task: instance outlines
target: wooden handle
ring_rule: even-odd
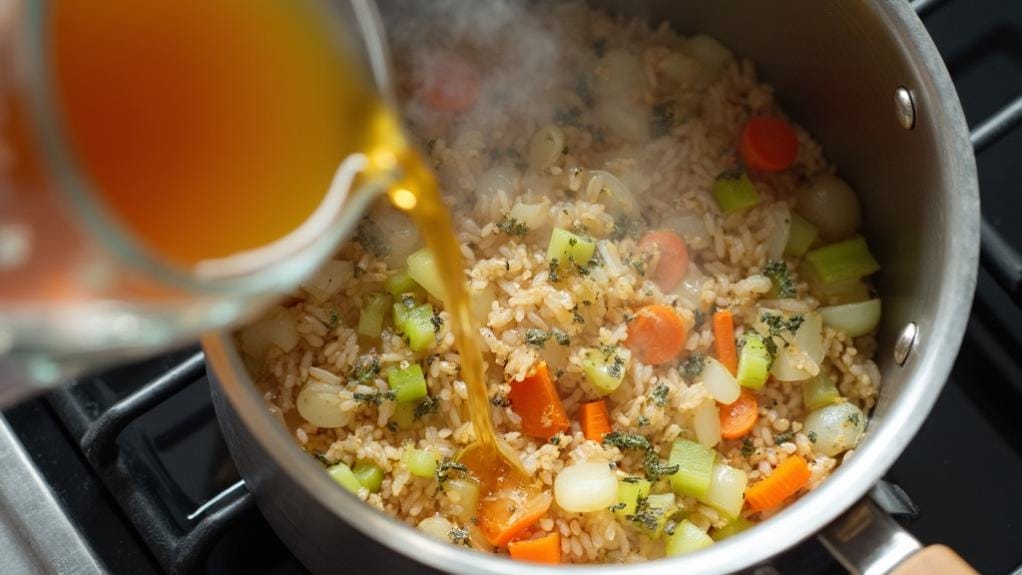
[[[943,545],[936,544],[928,546],[910,556],[899,564],[892,570],[890,575],[977,575],[976,571],[956,553],[951,549]]]

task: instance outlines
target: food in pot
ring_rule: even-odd
[[[465,405],[467,396],[433,258],[404,216],[381,204],[366,217],[354,238],[290,300],[237,334],[249,368],[300,447],[321,462],[336,482],[373,506],[450,543],[537,562],[625,562],[691,553],[763,521],[821,483],[861,441],[881,378],[871,358],[881,307],[868,280],[880,267],[858,230],[862,220],[854,190],[824,158],[818,145],[776,105],[771,88],[757,81],[752,63],[737,58],[716,40],[623,21],[574,3],[544,7],[538,15],[569,47],[558,61],[562,74],[534,78],[548,98],[520,102],[495,89],[508,83],[488,51],[447,48],[426,66],[398,46],[398,59],[407,66],[407,115],[437,171],[456,220],[485,358],[492,413],[497,430],[542,488],[534,493],[509,492],[504,499],[482,498],[478,484],[457,456],[475,438]],[[449,74],[451,82],[415,74]]]

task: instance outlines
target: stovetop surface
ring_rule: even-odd
[[[907,526],[923,544],[941,542],[954,548],[982,573],[1010,574],[1022,565],[1022,407],[1022,313],[982,269],[967,334],[950,379],[926,423],[886,477],[905,491],[920,510]],[[117,442],[122,449],[131,450],[139,481],[159,499],[161,508],[181,530],[189,528],[188,514],[239,479],[218,428],[209,397],[208,382],[203,378],[189,385],[127,427]],[[114,573],[162,573],[162,568],[84,457],[69,429],[64,427],[51,401],[41,397],[4,413],[63,505],[104,563]],[[1022,3],[1011,0],[956,0],[937,9],[924,20],[949,66],[969,122],[973,127],[1022,93]],[[305,572],[256,510],[245,511],[215,545],[204,571],[216,574],[280,574]],[[1017,165],[1022,149],[1022,128],[978,156],[983,213],[1014,247],[1022,249],[1022,204]],[[189,349],[139,364],[123,367],[71,386],[70,393],[87,411],[96,414],[196,351]],[[780,573],[840,573],[841,569],[813,538],[772,561]],[[387,551],[363,548],[351,551],[363,555]]]

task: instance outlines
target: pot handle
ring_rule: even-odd
[[[857,575],[977,575],[976,571],[951,549],[942,545],[932,545],[925,548],[868,497],[862,499],[820,532],[818,536],[821,542],[850,573]]]

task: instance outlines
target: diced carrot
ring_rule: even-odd
[[[628,336],[626,344],[642,363],[649,365],[660,365],[676,359],[683,351],[687,336],[685,325],[679,315],[670,306],[654,304],[646,306],[640,309],[628,326]]]
[[[511,542],[508,547],[510,555],[513,559],[550,564],[559,564],[561,559],[560,533],[554,532],[540,538]]]
[[[567,430],[570,423],[557,391],[550,377],[546,362],[541,361],[522,381],[512,381],[508,396],[512,409],[521,419],[521,431],[527,435],[547,439],[556,434]]]
[[[761,116],[752,118],[744,125],[739,144],[739,151],[743,162],[749,169],[766,172],[776,172],[788,168],[796,159],[798,148],[798,140],[795,130],[788,122],[774,117]]]
[[[746,489],[746,500],[751,510],[758,511],[772,509],[779,506],[788,498],[807,485],[811,475],[807,462],[800,455],[792,455],[779,464],[770,475]]]
[[[647,275],[665,292],[669,292],[675,289],[682,281],[687,273],[689,265],[689,258],[686,245],[681,237],[673,231],[665,230],[660,230],[647,233],[638,244],[639,251],[655,255],[656,267],[647,271]]]
[[[733,316],[731,310],[720,310],[714,313],[712,322],[713,326],[714,342],[717,359],[720,363],[727,367],[734,376],[737,372],[738,359],[734,329]]]
[[[738,398],[731,404],[718,404],[721,433],[722,437],[728,439],[738,439],[749,433],[758,419],[758,401],[755,395],[744,388]]]
[[[463,57],[452,52],[444,52],[431,59],[421,70],[416,92],[420,101],[437,111],[455,113],[463,112],[473,107],[478,99],[480,91],[480,81],[478,69]]]
[[[579,406],[579,417],[581,428],[586,439],[601,442],[605,433],[611,432],[611,425],[608,410],[604,399],[592,402],[584,403]]]
[[[511,541],[532,527],[549,509],[554,498],[549,490],[536,495],[531,495],[518,488],[513,488],[488,496],[480,503],[478,516],[479,526],[487,540],[496,547],[505,547]]]

